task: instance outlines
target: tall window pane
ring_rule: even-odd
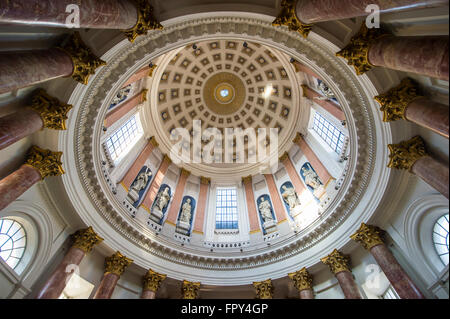
[[[236,188],[217,188],[216,203],[216,229],[238,229],[238,215],[236,193]]]
[[[13,270],[18,265],[22,258],[26,247],[27,241],[26,233],[22,225],[13,219],[0,219],[0,256]]]
[[[332,124],[321,115],[317,112],[315,112],[314,119],[313,129],[337,154],[341,153],[345,139],[345,135],[340,131]]]
[[[449,263],[449,213],[440,217],[436,222],[433,228],[433,242],[437,253],[445,266]]]
[[[114,162],[117,163],[127,154],[136,143],[143,133],[140,123],[138,114],[132,116],[129,120],[118,129],[107,139],[106,144],[111,157]]]

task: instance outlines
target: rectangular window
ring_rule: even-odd
[[[143,133],[140,123],[139,118],[139,114],[135,114],[124,124],[111,135],[106,141],[106,145],[110,154],[112,160],[117,163],[127,154],[136,143]]]
[[[236,188],[217,188],[216,203],[216,229],[238,229],[238,216],[237,201]]]
[[[345,139],[345,135],[340,131],[332,124],[321,115],[317,112],[315,112],[314,119],[313,129],[325,142],[327,144],[339,155],[342,151],[343,146]]]

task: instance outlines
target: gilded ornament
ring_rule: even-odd
[[[141,93],[141,101],[143,102],[147,101],[147,94],[149,90],[147,89],[143,89]]]
[[[103,238],[99,237],[94,231],[92,227],[87,227],[89,228],[79,230],[72,235],[74,240],[74,242],[73,246],[82,250],[86,253],[90,252],[96,244],[98,244],[103,241]]]
[[[408,78],[404,78],[399,85],[391,89],[387,92],[383,94],[379,95],[374,98],[381,106],[380,110],[383,112],[383,121],[385,122],[394,121],[402,119],[406,120],[405,113],[406,109],[411,102],[415,100],[424,97],[418,93],[419,89],[412,79]]]
[[[150,137],[149,141],[154,147],[158,147],[159,145],[156,140],[157,139],[153,136],[151,137]]]
[[[384,244],[382,237],[382,230],[376,226],[368,225],[362,223],[360,227],[356,233],[350,236],[351,239],[363,245],[364,248],[368,250],[378,245]]]
[[[389,156],[390,160],[388,164],[388,168],[405,169],[410,171],[415,162],[421,158],[426,156],[429,154],[426,152],[425,145],[423,140],[420,136],[416,136],[411,139],[407,141],[404,141],[398,144],[388,144],[388,148],[390,152]]]
[[[79,33],[75,31],[75,33],[71,35],[69,39],[65,44],[57,48],[67,53],[71,57],[73,64],[73,70],[72,75],[73,79],[87,86],[90,75],[95,74],[95,70],[99,67],[106,65],[106,62],[100,59],[92,53],[89,47],[84,44]]]
[[[212,179],[201,176],[200,180],[201,184],[208,185],[210,184],[211,180]]]
[[[364,22],[361,28],[356,35],[352,37],[349,44],[340,51],[336,53],[336,56],[341,57],[347,60],[348,65],[353,65],[356,71],[357,75],[361,75],[370,70],[370,69],[375,66],[371,64],[368,58],[370,47],[375,41],[381,38],[390,35],[379,28],[374,28],[368,29]]]
[[[322,263],[323,263],[329,266],[331,272],[334,274],[345,271],[349,271],[350,272],[349,264],[350,260],[348,256],[344,255],[337,250],[335,248],[332,253],[325,257],[321,259]]]
[[[167,163],[170,164],[172,163],[172,161],[168,155],[166,154],[164,154],[163,159],[162,161]]]
[[[109,257],[105,258],[105,274],[109,274],[110,273],[115,274],[119,276],[123,273],[128,266],[132,264],[133,260],[128,258],[124,256],[119,252],[117,251],[116,253]]]
[[[286,151],[279,159],[280,162],[284,162],[285,160],[289,159],[289,155]]]
[[[256,291],[256,298],[259,299],[272,299],[273,297],[274,288],[270,279],[267,280],[259,282],[253,282],[253,285]]]
[[[162,30],[163,26],[158,22],[153,13],[153,8],[148,0],[133,0],[137,8],[137,13],[138,17],[135,26],[127,30],[124,30],[124,32],[130,42],[134,42],[136,38],[140,35],[145,35],[150,30]]]
[[[153,64],[149,69],[148,77],[152,77],[153,75],[154,70],[156,69],[157,65],[155,65]]]
[[[42,179],[46,178],[48,176],[59,176],[65,173],[63,169],[61,160],[62,152],[53,152],[47,149],[43,149],[37,146],[32,146],[28,151],[25,162],[25,165],[29,165],[38,170],[40,174]]]
[[[297,0],[282,0],[281,3],[282,10],[275,20],[272,23],[273,26],[287,26],[290,31],[294,31],[299,32],[305,39],[309,34],[313,25],[311,24],[307,24],[303,23],[297,18],[296,13],[296,4]]]
[[[32,109],[37,112],[40,116],[43,122],[43,127],[46,128],[58,130],[67,130],[65,121],[68,117],[67,118],[67,114],[73,106],[62,102],[55,98],[47,94],[45,90],[41,89],[37,89],[34,93],[31,104],[28,108]]]
[[[150,269],[149,270],[143,279],[144,286],[144,290],[148,290],[152,291],[156,293],[160,287],[161,283],[167,276],[162,274],[160,274]]]
[[[242,182],[244,185],[252,182],[252,176],[250,175],[246,177],[244,177],[242,178]]]
[[[182,286],[182,293],[183,299],[196,299],[198,296],[198,291],[200,287],[201,283],[199,282],[190,282],[186,280],[184,280]]]
[[[296,272],[288,274],[289,278],[291,278],[294,282],[294,284],[298,291],[306,290],[308,289],[312,289],[312,277],[309,273],[305,267],[300,270]]]

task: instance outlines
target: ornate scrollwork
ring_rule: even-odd
[[[123,31],[127,37],[129,41],[133,43],[139,35],[145,35],[150,30],[162,30],[163,26],[159,22],[154,16],[153,12],[153,8],[148,0],[133,0],[137,8],[137,21],[134,27]]]
[[[98,244],[103,241],[103,238],[102,238],[95,233],[92,227],[87,227],[89,228],[79,230],[72,235],[74,240],[74,242],[73,246],[82,250],[86,253],[90,252],[96,244]]]
[[[306,290],[308,289],[312,289],[312,277],[309,273],[305,267],[300,270],[296,272],[288,274],[289,278],[291,278],[294,282],[294,284],[298,291]]]
[[[336,53],[336,56],[341,57],[347,60],[348,65],[353,65],[356,71],[357,75],[361,75],[368,71],[374,67],[370,62],[368,58],[368,55],[370,47],[375,41],[385,36],[388,36],[389,34],[379,28],[374,28],[368,29],[364,22],[361,28],[356,35],[352,37],[349,44],[340,51]]]
[[[404,78],[399,85],[391,89],[387,92],[383,94],[379,95],[374,98],[381,106],[380,110],[383,112],[383,121],[385,122],[394,121],[402,119],[406,120],[405,113],[407,106],[413,101],[420,98],[424,97],[418,93],[419,89],[415,82],[410,78]]]
[[[25,162],[24,164],[31,166],[39,171],[42,179],[46,178],[48,176],[59,176],[65,173],[63,169],[61,160],[62,152],[54,152],[47,149],[43,149],[37,146],[32,146],[28,151]]]
[[[147,89],[143,89],[141,92],[141,102],[143,102],[147,101],[147,95],[149,90]]]
[[[297,133],[294,139],[293,138],[293,143],[298,144],[300,143],[303,138],[303,135],[301,133],[297,132]]]
[[[411,139],[407,141],[400,142],[399,144],[388,144],[388,148],[390,152],[389,156],[390,160],[388,164],[388,168],[405,169],[410,171],[415,162],[421,158],[428,155],[426,151],[425,146],[423,139],[419,136],[416,136]]]
[[[67,129],[65,121],[68,117],[67,114],[73,106],[62,102],[55,98],[47,94],[44,89],[37,89],[34,93],[31,105],[28,107],[39,113],[40,116],[43,122],[43,127],[46,128],[58,130],[65,130]]]
[[[272,299],[273,297],[274,287],[273,287],[271,279],[267,279],[267,280],[259,282],[253,282],[253,285],[256,291],[256,295],[257,299]]]
[[[183,299],[196,299],[198,296],[198,291],[200,287],[201,283],[199,282],[190,282],[186,280],[184,280],[182,286],[182,290],[181,288]]]
[[[350,259],[348,256],[344,255],[337,250],[335,248],[332,253],[325,257],[321,259],[322,263],[323,263],[329,266],[330,270],[333,274],[336,274],[343,271],[349,271],[350,273],[350,269],[349,265]]]
[[[119,252],[117,251],[116,253],[109,257],[105,258],[105,274],[109,274],[110,273],[115,274],[119,276],[123,273],[128,266],[132,264],[133,260],[128,258],[124,256]]]
[[[167,276],[163,274],[160,274],[150,269],[149,269],[147,273],[143,278],[144,290],[148,290],[152,291],[156,293],[160,287],[161,283]]]
[[[350,236],[351,239],[363,245],[365,249],[369,250],[373,247],[379,245],[384,244],[382,239],[383,231],[379,228],[375,226],[369,225],[362,223],[360,227],[356,233]]]
[[[290,31],[294,31],[299,32],[305,39],[309,34],[313,25],[311,24],[307,24],[303,23],[297,18],[296,13],[296,0],[282,0],[281,5],[282,9],[280,13],[271,25],[276,26],[287,26]]]
[[[90,75],[95,74],[95,70],[100,67],[106,65],[106,62],[100,59],[92,53],[91,49],[84,44],[79,33],[75,31],[75,33],[71,35],[68,41],[58,49],[62,50],[71,57],[73,63],[73,67],[72,78],[77,81],[87,86]]]

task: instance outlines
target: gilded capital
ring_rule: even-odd
[[[157,139],[153,136],[151,137],[150,137],[149,141],[154,147],[158,147],[159,145],[156,140]]]
[[[333,274],[336,274],[343,271],[349,271],[350,273],[350,269],[349,265],[350,259],[348,256],[344,255],[337,250],[335,248],[332,253],[325,257],[321,259],[322,263],[323,263],[329,266],[330,270]]]
[[[59,176],[65,173],[63,169],[61,160],[62,152],[53,152],[47,149],[43,149],[37,146],[32,146],[28,151],[25,162],[24,164],[31,166],[39,171],[42,179],[46,178],[48,176]]]
[[[170,158],[166,153],[163,157],[163,160],[162,161],[167,163],[169,164],[173,163],[172,162]]]
[[[300,143],[303,138],[302,134],[298,132],[297,133],[294,139],[293,138],[293,143],[298,144]]]
[[[133,260],[128,258],[124,256],[119,252],[117,251],[116,253],[109,257],[105,258],[105,274],[113,273],[119,276],[123,273],[128,266],[132,264]]]
[[[383,112],[383,121],[388,122],[402,119],[406,120],[405,113],[406,109],[411,102],[415,100],[424,97],[418,93],[419,89],[412,79],[408,78],[404,78],[399,85],[391,89],[387,92],[383,94],[379,95],[374,98],[381,106],[380,110]]]
[[[75,31],[75,33],[71,35],[68,41],[58,49],[62,50],[68,54],[71,58],[73,63],[73,70],[72,75],[73,79],[87,86],[90,75],[95,74],[95,70],[100,67],[106,65],[106,62],[100,59],[92,53],[91,49],[84,44],[79,33]]]
[[[390,152],[389,157],[391,158],[388,164],[388,168],[405,169],[410,171],[415,162],[421,158],[428,155],[426,151],[425,146],[423,139],[420,136],[416,136],[411,139],[407,141],[400,142],[399,144],[388,144],[388,148]]]
[[[162,30],[163,26],[159,22],[154,16],[153,12],[153,8],[148,0],[133,0],[136,6],[137,10],[137,21],[134,27],[124,31],[125,34],[129,41],[133,43],[138,36],[147,34],[148,30]]]
[[[302,92],[302,96],[306,98],[308,98],[308,96],[307,92],[309,88],[308,85],[304,84],[301,84]]]
[[[90,252],[96,244],[98,244],[103,241],[103,238],[102,238],[95,233],[92,227],[87,227],[89,228],[79,230],[72,235],[74,240],[74,242],[73,246],[82,250],[86,253]]]
[[[160,274],[150,269],[149,269],[147,273],[144,277],[143,280],[144,290],[148,290],[152,291],[156,293],[160,287],[161,283],[166,277],[166,275]]]
[[[242,183],[245,184],[243,185],[248,184],[252,182],[252,177],[250,174],[249,176],[243,177],[242,178]]]
[[[191,172],[183,168],[181,170],[181,175],[187,177],[191,174]]]
[[[196,299],[198,296],[198,291],[200,287],[201,283],[199,282],[190,282],[186,280],[184,280],[182,286],[182,293],[183,299]]]
[[[382,239],[382,230],[376,226],[368,225],[362,223],[360,227],[356,233],[350,236],[351,239],[361,244],[365,249],[370,250],[371,248],[384,243]]]
[[[41,89],[37,89],[33,95],[31,104],[29,108],[37,112],[40,116],[42,120],[44,128],[59,130],[65,130],[67,129],[65,121],[68,117],[67,114],[73,106],[62,102],[55,98],[47,94],[45,90]]]
[[[255,289],[257,299],[272,299],[273,297],[274,288],[270,279],[267,280],[259,282],[253,282],[253,285]]]
[[[152,77],[153,75],[154,70],[156,69],[157,65],[152,64],[150,68],[149,69],[148,77]]]
[[[297,0],[281,0],[281,7],[282,7],[281,11],[277,17],[272,23],[273,26],[287,26],[290,31],[294,31],[299,32],[306,39],[312,28],[312,24],[306,24],[300,21],[296,14],[296,4]]]
[[[205,185],[209,185],[211,183],[211,179],[209,178],[208,178],[201,176],[200,179],[200,183]]]
[[[352,37],[349,44],[340,51],[336,53],[336,56],[341,57],[347,60],[348,64],[354,66],[356,71],[357,75],[361,75],[370,70],[373,66],[370,62],[368,58],[369,50],[371,45],[377,40],[389,34],[379,28],[374,28],[368,29],[365,23],[363,23],[361,29],[356,35]]]
[[[280,162],[284,162],[285,160],[289,159],[289,155],[286,151],[279,159]]]
[[[296,272],[288,274],[289,278],[290,278],[294,281],[294,285],[297,289],[299,291],[310,289],[312,289],[312,277],[309,273],[305,267],[300,270]]]
[[[141,102],[147,101],[147,95],[149,90],[147,89],[143,89],[141,92]]]

